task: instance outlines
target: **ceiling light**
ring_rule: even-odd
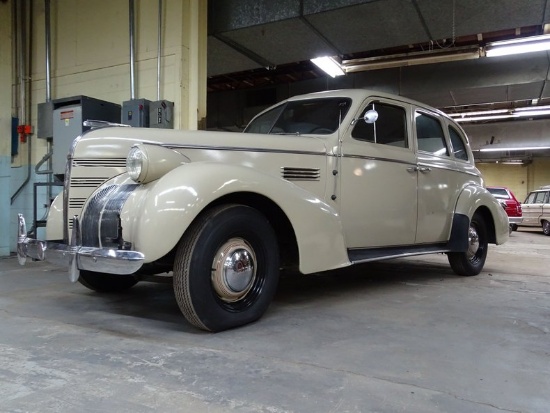
[[[456,117],[458,114],[454,114],[454,120],[457,122],[473,122],[485,120],[513,119],[520,118],[525,118],[550,115],[550,107],[546,106],[540,106],[542,107],[519,108],[512,111],[506,109],[503,114],[499,114],[495,111],[475,112],[459,114],[463,116],[461,117]],[[475,116],[477,115],[483,115],[481,116]]]
[[[488,57],[501,56],[524,53],[541,51],[550,50],[550,35],[542,35],[540,36],[533,36],[526,38],[495,42],[487,44],[486,49],[486,56]]]
[[[484,115],[501,114],[505,113],[509,113],[511,111],[508,109],[496,109],[494,110],[477,111],[458,113],[452,113],[448,114],[449,116],[454,118],[461,117],[469,116]]]
[[[493,145],[490,145],[479,149],[480,152],[487,152],[510,151],[525,151],[542,150],[546,150],[550,149],[550,146],[533,146],[527,147],[529,146],[521,147],[505,147]]]
[[[340,64],[332,57],[326,56],[312,59],[310,61],[316,65],[326,73],[332,77],[340,76],[345,74]]]

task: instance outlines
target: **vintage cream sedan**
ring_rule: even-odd
[[[338,90],[293,97],[257,115],[242,133],[128,128],[102,128],[89,131],[75,140],[69,154],[63,194],[54,201],[48,215],[46,241],[27,238],[24,216],[19,215],[18,256],[23,264],[26,257],[68,265],[71,278],[96,291],[121,291],[139,282],[171,279],[178,305],[189,322],[201,329],[219,331],[255,321],[266,311],[276,290],[280,268],[295,268],[305,275],[371,261],[429,253],[446,253],[452,269],[459,275],[470,276],[480,273],[485,263],[489,243],[501,244],[508,239],[508,219],[502,207],[485,188],[463,130],[443,113],[417,102],[384,93],[362,90]]]

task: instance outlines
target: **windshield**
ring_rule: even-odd
[[[346,115],[351,105],[351,99],[347,98],[322,98],[316,99],[287,102],[276,107],[256,118],[248,125],[244,131],[246,133],[277,134],[315,134],[326,135],[331,134],[337,130],[340,122]]]

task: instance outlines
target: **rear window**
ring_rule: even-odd
[[[506,199],[510,198],[506,190],[502,188],[487,188],[487,190],[497,198],[501,198]]]

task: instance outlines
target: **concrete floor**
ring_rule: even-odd
[[[321,275],[302,277],[286,275],[267,314],[256,324],[218,334],[203,333],[189,326],[180,314],[169,285],[142,283],[122,295],[99,295],[78,284],[71,284],[65,272],[43,263],[31,263],[21,268],[14,257],[0,260],[0,412],[267,412],[271,413],[294,412],[550,412],[550,239],[539,231],[519,229],[504,246],[491,247],[483,274],[468,279],[452,274],[445,256],[428,256],[383,262]]]

